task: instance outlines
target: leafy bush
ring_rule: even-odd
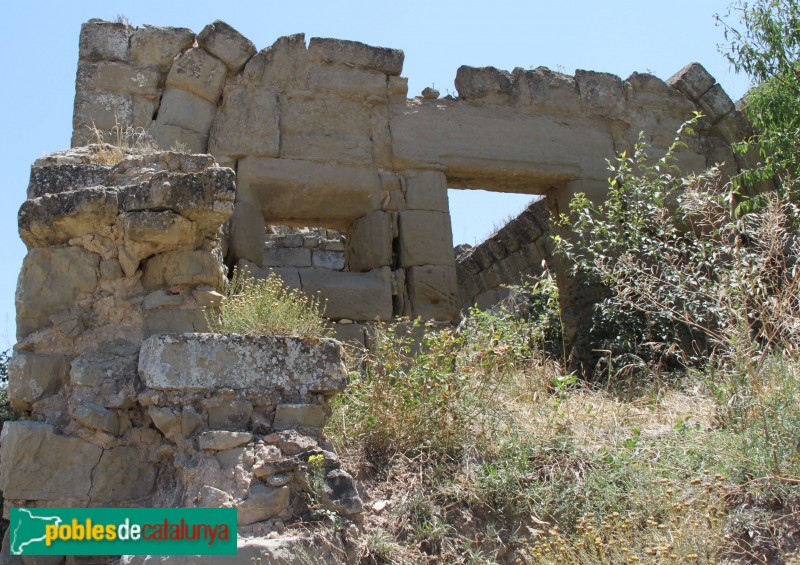
[[[229,284],[226,295],[219,309],[206,311],[206,319],[211,331],[225,333],[236,333],[254,335],[285,335],[311,337],[327,337],[330,332],[323,317],[324,305],[318,297],[308,297],[298,290],[287,288],[276,274],[270,274],[266,279],[258,280],[246,273],[236,270]]]

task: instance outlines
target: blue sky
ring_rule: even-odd
[[[727,11],[728,0],[671,0],[667,3],[644,0],[528,0],[491,2],[410,0],[399,2],[362,1],[334,2],[213,1],[141,0],[134,2],[95,1],[47,2],[4,2],[4,29],[0,37],[5,86],[0,93],[4,125],[0,143],[4,160],[0,205],[0,351],[14,344],[14,296],[16,280],[25,251],[16,231],[16,215],[25,195],[31,163],[38,157],[69,146],[80,24],[91,18],[113,19],[123,13],[132,23],[188,27],[197,32],[215,19],[222,19],[251,39],[260,50],[282,35],[304,32],[307,39],[316,36],[357,40],[374,45],[404,49],[406,57],[403,75],[409,78],[409,96],[418,95],[424,87],[434,85],[444,94],[454,92],[453,81],[459,65],[492,66],[507,70],[543,66],[571,74],[577,69],[611,72],[625,78],[635,71],[650,72],[665,79],[691,61],[699,61],[712,73],[734,100],[742,96],[749,85],[746,77],[733,75],[716,45],[724,40],[712,16]],[[521,210],[530,197],[471,191],[451,191],[454,242],[479,242],[507,217]]]

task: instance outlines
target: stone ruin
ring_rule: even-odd
[[[19,213],[19,232],[28,249],[17,290],[17,343],[10,370],[9,397],[23,419],[4,425],[0,450],[0,484],[7,509],[18,506],[234,506],[239,509],[240,563],[258,557],[346,561],[350,527],[323,549],[285,533],[286,522],[303,518],[316,503],[356,525],[363,505],[322,430],[330,411],[329,399],[348,384],[339,344],[333,340],[209,335],[203,309],[219,305],[232,266],[261,277],[275,272],[287,284],[327,299],[327,314],[339,339],[364,342],[364,325],[409,316],[452,323],[467,304],[489,306],[502,297],[502,285],[548,266],[557,275],[567,340],[579,354],[594,293],[582,281],[567,277],[567,265],[553,254],[548,214],[561,214],[576,191],[602,200],[607,184],[606,160],[631,147],[643,130],[652,154],[663,153],[694,110],[704,113],[697,133],[677,156],[684,171],[698,171],[719,162],[728,176],[751,164],[752,155],[736,156],[729,146],[749,133],[749,124],[712,77],[698,64],[690,64],[666,82],[639,72],[626,79],[586,70],[570,76],[544,69],[459,68],[455,82],[458,97],[441,98],[429,88],[422,97],[408,99],[402,51],[340,40],[287,36],[261,51],[227,24],[215,21],[196,35],[188,29],[129,25],[91,20],[81,30],[71,150],[39,159],[32,168],[28,196]],[[447,189],[477,188],[544,196],[480,246],[454,257]],[[102,165],[103,145],[84,146],[130,126],[146,132],[168,151],[129,155],[116,164]],[[310,493],[308,458],[323,456],[323,489]],[[155,563],[157,558],[124,558],[124,562]]]

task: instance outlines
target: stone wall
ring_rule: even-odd
[[[522,212],[476,247],[469,247],[457,254],[456,265],[459,287],[459,301],[462,311],[475,306],[481,309],[487,309],[507,298],[510,293],[508,286],[519,285],[529,278],[537,278],[553,270],[553,245],[549,230],[549,216],[546,200],[541,199],[532,203]]]
[[[607,189],[606,160],[632,146],[644,130],[651,155],[658,156],[672,143],[677,129],[698,110],[705,114],[697,134],[677,156],[684,172],[697,171],[721,161],[730,175],[758,155],[735,156],[729,146],[749,132],[749,124],[717,83],[698,63],[690,64],[667,81],[638,72],[625,79],[606,73],[578,70],[572,77],[541,67],[532,70],[460,67],[454,79],[458,97],[439,98],[430,89],[425,96],[408,99],[402,51],[340,40],[287,35],[261,51],[227,24],[215,21],[197,34],[178,28],[133,27],[94,20],[83,25],[75,103],[73,145],[92,139],[92,125],[106,131],[120,121],[147,130],[164,148],[179,143],[197,152],[207,152],[236,171],[238,186],[226,261],[264,267],[264,224],[329,227],[346,231],[345,273],[275,266],[291,285],[326,295],[332,319],[360,322],[406,315],[446,321],[458,316],[459,297],[446,188],[472,188],[545,195],[552,214],[565,213],[569,199],[578,191],[599,202]],[[560,292],[568,342],[579,342],[597,291],[568,276],[566,266],[555,260],[554,268]]]
[[[0,480],[6,518],[11,507],[135,506],[140,507],[238,507],[240,540],[274,538],[291,521],[307,517],[312,504],[338,512],[346,520],[357,520],[362,506],[351,477],[343,469],[321,431],[330,413],[329,399],[348,384],[340,344],[334,340],[284,337],[254,337],[200,333],[207,327],[204,309],[218,305],[227,284],[222,228],[232,214],[236,195],[234,170],[217,166],[212,157],[171,152],[127,156],[114,166],[97,164],[110,148],[93,145],[39,159],[32,168],[28,197],[19,211],[19,232],[28,249],[18,281],[17,300],[18,341],[9,368],[8,398],[22,419],[4,424],[0,452]],[[314,472],[307,464],[311,455],[322,455],[323,466]],[[308,482],[310,473],[320,472],[321,487],[315,491]],[[256,544],[266,554],[279,546],[274,539],[267,546]]]

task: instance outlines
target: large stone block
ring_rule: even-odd
[[[375,47],[370,46],[359,42],[324,38],[312,38],[309,43],[308,54],[309,60],[374,70],[389,75],[399,75],[402,70],[404,55],[403,50]]]
[[[458,315],[458,289],[455,268],[450,266],[435,266],[428,265],[409,268],[407,274],[408,295],[411,302],[413,317],[420,317],[424,319],[443,320],[455,320]]]
[[[713,125],[735,110],[734,104],[719,84],[715,84],[704,94],[697,100],[697,103],[703,113]]]
[[[158,147],[165,150],[170,149],[178,149],[195,153],[206,153],[208,145],[208,135],[203,134],[177,126],[155,123],[150,132]]]
[[[319,429],[323,428],[327,419],[325,412],[322,406],[317,404],[279,404],[276,408],[273,424],[273,430],[284,430],[302,428]]]
[[[115,93],[96,91],[77,91],[75,97],[73,119],[74,136],[81,132],[90,142],[97,142],[96,136],[92,128],[96,128],[101,131],[107,131],[119,124],[123,126],[133,123],[133,99],[131,95],[126,93]]]
[[[312,65],[309,69],[309,88],[317,93],[365,99],[370,97],[387,98],[387,77],[383,73],[330,65]]]
[[[290,492],[289,488],[285,486],[277,488],[259,484],[256,484],[251,487],[249,496],[237,508],[237,519],[239,525],[246,525],[267,520],[278,514],[289,506]]]
[[[44,355],[22,351],[14,352],[8,364],[8,397],[12,407],[18,410],[30,410],[33,403],[58,392],[69,376],[69,357],[58,355]]]
[[[224,289],[226,273],[222,258],[218,252],[201,250],[191,251],[182,250],[159,254],[151,258],[145,263],[142,279],[142,283],[146,289],[151,290],[184,284],[189,285],[208,285],[218,290]]]
[[[322,268],[333,270],[341,270],[345,267],[344,253],[339,251],[312,250],[312,266]]]
[[[353,220],[379,208],[380,186],[377,173],[371,168],[334,165],[296,159],[273,159],[253,157],[247,157],[239,161],[237,178],[240,189],[248,190],[258,198],[265,220],[272,224],[317,225],[323,224],[329,227],[347,227]]]
[[[24,259],[18,282],[16,297],[18,338],[22,338],[37,329],[49,324],[49,316],[70,308],[79,299],[93,292],[97,285],[100,256],[77,247],[32,249]]]
[[[517,90],[519,104],[546,108],[550,111],[569,114],[578,114],[581,110],[581,101],[575,77],[551,70],[545,67],[538,67],[531,70],[525,70],[521,68],[514,69],[513,74]]]
[[[153,254],[188,247],[194,247],[197,242],[197,234],[193,223],[182,216],[171,211],[145,211],[131,212],[125,215],[122,222],[124,238],[128,242],[133,243],[146,244],[149,254]]]
[[[391,265],[392,259],[392,243],[397,230],[395,222],[391,213],[375,211],[353,222],[348,233],[346,254],[348,269],[355,272],[371,270],[377,268]]]
[[[715,79],[706,70],[703,66],[698,63],[691,63],[666,80],[669,85],[679,90],[692,100],[696,101],[708,91],[715,84]]]
[[[104,62],[94,63],[80,62],[78,68],[76,83],[76,90],[91,91],[119,92],[133,94],[153,95],[157,93],[161,78],[160,73],[156,70],[144,68],[138,68],[122,62]]]
[[[81,25],[79,44],[79,59],[83,61],[122,61],[127,60],[129,52],[129,40],[132,29],[123,23],[117,23],[98,20],[91,20]]]
[[[197,36],[198,45],[220,60],[234,73],[238,73],[249,59],[257,52],[254,44],[235,29],[223,21],[217,20],[206,26]]]
[[[411,210],[423,210],[443,212],[449,214],[449,203],[447,189],[447,179],[445,174],[438,171],[413,170],[404,172],[405,182],[405,197],[407,208]]]
[[[79,400],[93,403],[107,408],[122,409],[128,408],[133,405],[140,390],[141,386],[137,371],[138,358],[133,355],[119,355],[107,353],[86,352],[72,360],[70,371],[70,379],[75,388],[75,395]]]
[[[237,157],[248,155],[278,157],[280,132],[278,114],[278,103],[275,91],[262,85],[254,86],[232,84],[225,87],[222,106],[218,112],[212,126],[209,141],[209,152],[215,155],[220,154]]]
[[[102,165],[82,164],[58,164],[60,165],[32,166],[29,183],[27,190],[27,198],[32,199],[40,197],[46,194],[53,194],[90,187],[105,185],[109,182],[110,167]]]
[[[386,267],[365,273],[340,272],[316,268],[299,270],[302,288],[306,294],[318,294],[325,302],[325,316],[334,320],[345,319],[360,321],[382,320],[387,322],[392,316],[392,298],[391,271]]]
[[[159,27],[143,25],[136,29],[130,39],[130,58],[131,62],[141,67],[155,66],[163,73],[168,71],[177,55],[192,47],[195,37],[194,33],[190,29],[170,27]]]
[[[192,131],[207,137],[216,113],[216,103],[212,103],[205,99],[181,89],[168,87],[164,93],[156,122],[156,129],[153,135],[161,148],[168,147],[162,133],[157,130],[162,126],[173,126]]]
[[[100,460],[104,449],[78,438],[57,435],[53,427],[40,422],[19,421],[5,423],[0,436],[0,488],[7,499],[40,500],[56,500],[73,499],[88,501],[92,487],[93,470]]]
[[[467,66],[461,66],[457,71],[455,82],[455,87],[460,98],[468,100],[473,100],[486,98],[493,99],[508,97],[513,94],[511,74],[493,67],[483,67],[479,68]]]
[[[201,309],[195,308],[178,309],[170,308],[161,308],[163,309],[147,310],[144,315],[142,332],[145,337],[156,335],[174,333],[197,332],[205,332],[209,331],[209,325],[204,313]]]
[[[89,495],[93,503],[116,503],[143,499],[153,493],[158,467],[143,457],[140,448],[133,446],[120,446],[104,451],[97,465],[91,472],[92,485]]]
[[[330,394],[343,389],[348,381],[340,344],[334,340],[292,337],[257,336],[210,334],[175,334],[149,337],[142,346],[139,359],[139,374],[147,387],[162,390],[215,390],[219,388],[263,390],[271,392],[279,387],[283,392],[284,398],[295,398],[299,401],[311,394]]]
[[[187,91],[211,103],[216,104],[223,89],[227,73],[225,64],[201,48],[192,48],[181,54],[173,63],[166,80],[166,86]]]
[[[273,247],[264,249],[264,260],[263,265],[266,267],[310,267],[312,264],[311,250],[306,248],[281,248]]]
[[[29,248],[66,244],[70,239],[89,234],[108,237],[111,235],[111,226],[115,223],[118,210],[117,192],[103,188],[86,188],[54,194],[47,194],[39,198],[25,201],[21,207],[18,215],[19,235]]]
[[[420,265],[445,265],[454,266],[455,262],[452,240],[452,233],[449,214],[440,212],[408,210],[399,213],[398,223],[400,264],[404,267]]]
[[[611,118],[621,118],[625,111],[625,98],[622,81],[618,76],[610,74],[591,71],[577,70],[575,76],[583,107],[591,115],[601,116]]]

